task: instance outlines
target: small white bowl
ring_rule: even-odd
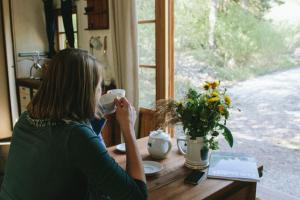
[[[126,148],[125,143],[121,143],[121,144],[116,145],[116,148],[119,152],[126,153]]]

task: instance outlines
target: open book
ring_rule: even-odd
[[[231,180],[247,181],[254,182],[259,181],[259,177],[258,170],[255,158],[252,157],[245,154],[240,153],[224,152],[213,152],[210,157],[210,163],[207,177],[210,178],[226,179]]]

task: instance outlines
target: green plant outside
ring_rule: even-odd
[[[300,40],[297,36],[300,31],[300,27],[280,24],[273,24],[271,21],[264,18],[264,14],[269,11],[271,5],[269,0],[259,1],[261,0],[249,1],[248,9],[243,9],[239,1],[228,1],[224,7],[224,1],[219,1],[218,6],[218,10],[214,36],[215,38],[215,48],[211,49],[208,44],[209,26],[209,1],[205,0],[179,1],[175,5],[176,14],[175,23],[175,51],[179,54],[183,53],[187,56],[190,56],[199,62],[199,68],[208,68],[212,76],[220,80],[238,81],[280,70],[287,69],[299,64],[299,60],[295,59],[293,53],[299,45]],[[276,1],[279,4],[284,2]],[[178,68],[184,66],[177,66]]]

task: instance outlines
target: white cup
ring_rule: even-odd
[[[118,98],[125,97],[126,91],[123,89],[111,89],[113,90],[108,90],[107,93],[110,94],[116,95]]]
[[[106,94],[105,94],[100,97],[99,104],[98,106],[102,114],[110,114],[115,112],[116,111],[116,107],[114,101],[115,98],[117,98],[117,95],[109,93],[108,93]]]

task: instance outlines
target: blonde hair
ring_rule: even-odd
[[[86,120],[94,117],[95,111],[97,93],[100,93],[99,83],[101,78],[101,67],[97,60],[86,51],[78,49],[66,49],[59,52],[50,63],[38,92],[27,107],[30,117],[38,119],[44,119],[57,120],[65,118],[79,120]]]

